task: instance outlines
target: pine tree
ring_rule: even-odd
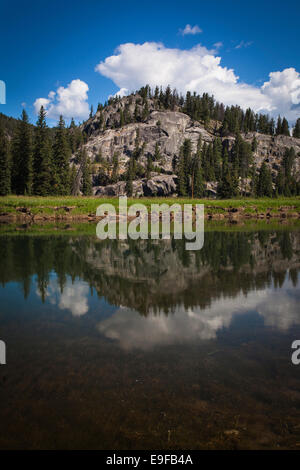
[[[156,142],[155,149],[154,157],[154,161],[160,161],[161,157],[159,146],[158,142]]]
[[[184,161],[183,155],[181,154],[179,159],[177,175],[178,176],[177,189],[178,195],[183,197],[187,196],[187,184],[185,172]]]
[[[298,138],[300,138],[300,118],[298,118],[296,122],[295,126],[293,130],[293,137]]]
[[[229,165],[226,164],[223,169],[221,181],[218,184],[217,189],[217,193],[219,197],[224,198],[229,198],[236,197],[238,194],[238,180],[235,174],[232,170]]]
[[[21,118],[18,122],[18,126],[13,139],[12,152],[12,190],[17,194],[23,194],[30,195],[32,191],[32,180],[33,176],[32,172],[33,156],[33,149],[32,134],[27,113],[23,109]]]
[[[142,156],[145,149],[145,145],[144,143],[141,147],[140,144],[140,132],[138,128],[136,131],[135,146],[132,154],[133,158],[137,161]]]
[[[91,163],[85,151],[83,151],[81,155],[82,180],[81,191],[84,196],[88,196],[92,195],[92,178]]]
[[[8,140],[4,134],[4,130],[0,126],[0,196],[5,196],[9,194],[11,190],[11,166]]]
[[[221,177],[221,173],[222,153],[222,143],[221,139],[217,137],[217,138],[214,139],[213,144],[213,157],[214,175],[216,180],[219,181]]]
[[[51,181],[53,176],[52,167],[51,142],[50,142],[48,130],[46,122],[46,113],[42,105],[40,109],[39,115],[35,131],[35,142],[33,164],[33,190],[34,194],[44,196],[48,195],[52,193]]]
[[[282,123],[281,118],[282,117],[278,116],[277,124],[275,133],[277,134],[275,135],[280,135],[282,132]]]
[[[192,170],[192,197],[196,197],[197,198],[203,197],[204,193],[204,186],[203,177],[202,162],[201,158],[202,158],[201,146],[202,142],[201,140],[201,136],[200,136],[197,143],[197,150],[195,154],[193,159]]]
[[[147,164],[146,169],[145,176],[147,180],[149,179],[151,175],[151,171],[153,170],[153,164],[151,156],[151,154],[148,154],[147,157]]]
[[[253,153],[254,151],[254,154],[257,150],[258,144],[256,137],[254,135],[251,145],[251,149]]]
[[[289,127],[289,125],[287,119],[284,117],[282,121],[281,132],[281,134],[288,136],[290,136]]]
[[[184,169],[185,181],[185,185],[187,192],[187,194],[189,194],[191,189],[190,186],[190,179],[192,163],[192,148],[190,139],[185,139],[181,149],[182,163]]]
[[[143,121],[147,120],[147,119],[149,115],[149,110],[148,101],[146,98],[144,105],[142,113],[142,119]]]
[[[126,184],[125,188],[127,196],[131,197],[133,194],[133,182],[135,175],[135,170],[136,164],[135,160],[133,156],[131,156],[128,163],[128,166],[126,174]]]
[[[277,176],[275,182],[275,186],[276,194],[281,195],[283,195],[285,191],[285,178],[284,173],[282,168],[280,168],[277,174]]]
[[[204,171],[204,179],[207,181],[215,181],[215,174],[214,155],[213,146],[210,142],[208,146],[203,146],[203,154],[202,158]],[[204,153],[205,150],[205,155]]]
[[[251,177],[250,186],[250,193],[252,197],[254,197],[256,196],[257,180],[257,170],[255,164],[253,164],[250,171],[250,179]]]
[[[78,195],[78,191],[77,176],[77,170],[75,165],[74,164],[71,166],[70,173],[70,194],[74,196]]]
[[[273,192],[272,185],[272,178],[271,173],[265,162],[264,161],[260,168],[259,175],[257,185],[256,193],[258,197],[262,197],[264,196],[271,197]]]
[[[82,142],[83,139],[82,134],[80,130],[76,125],[74,120],[72,117],[68,132],[69,148],[70,146],[71,153],[75,153],[75,152]]]
[[[55,193],[61,195],[66,195],[70,193],[70,177],[69,162],[71,154],[66,135],[65,123],[62,116],[60,116],[58,125],[57,130],[55,136],[55,140],[53,148],[53,174],[56,185],[57,186],[53,188]]]
[[[119,126],[122,127],[125,125],[125,121],[124,114],[122,109],[120,109],[120,119]]]

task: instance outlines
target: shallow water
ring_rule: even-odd
[[[55,236],[2,235],[0,239],[0,339],[6,342],[8,364],[0,366],[0,448],[55,449],[229,449],[300,448],[300,367],[291,363],[291,343],[300,337],[299,279],[300,255],[300,231],[286,229],[277,231],[237,232],[210,232],[205,234],[204,248],[197,252],[187,252],[181,240],[100,241],[93,237],[63,234]]]

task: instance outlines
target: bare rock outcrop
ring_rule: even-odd
[[[149,196],[166,196],[171,195],[176,193],[177,179],[176,175],[156,175],[149,179],[144,178],[139,180],[133,181],[133,197]],[[126,195],[126,181],[119,181],[117,183],[105,186],[98,186],[94,187],[94,194],[97,196],[110,196],[112,197],[117,196],[122,196]]]
[[[161,110],[157,109],[153,100],[148,99],[148,116],[138,122],[133,122],[120,126],[118,122],[120,118],[120,112],[128,112],[132,117],[137,109],[142,113],[141,96],[135,94],[121,99],[118,103],[112,104],[99,111],[84,124],[82,128],[88,137],[84,146],[91,161],[95,163],[94,170],[96,176],[101,164],[99,160],[112,164],[113,154],[118,153],[120,182],[103,187],[97,186],[97,177],[94,178],[94,194],[99,195],[117,196],[125,194],[124,174],[127,168],[127,163],[135,150],[137,135],[139,139],[139,144],[143,149],[138,159],[138,164],[145,168],[149,157],[152,159],[156,176],[147,181],[142,179],[133,182],[134,195],[168,195],[176,193],[174,179],[174,163],[179,156],[180,148],[186,138],[191,140],[193,153],[196,149],[198,140],[201,136],[202,142],[211,143],[217,135],[220,123],[213,121],[206,127],[201,123],[193,120],[187,115],[177,109],[171,110]],[[276,136],[267,135],[254,132],[250,132],[241,135],[246,141],[251,142],[256,138],[257,146],[254,156],[255,163],[258,169],[264,161],[272,171],[274,181],[281,164],[286,148],[294,147],[297,156],[293,170],[296,179],[300,180],[300,139],[282,135]],[[216,197],[216,186],[212,183],[207,183],[208,194]],[[220,138],[227,141],[230,148],[234,142],[234,135]],[[159,157],[154,153],[159,148]]]

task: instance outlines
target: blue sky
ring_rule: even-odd
[[[146,82],[172,85],[184,93],[189,85],[198,92],[208,91],[227,104],[239,104],[244,107],[248,104],[258,110],[264,109],[272,114],[286,114],[292,123],[299,114],[300,92],[299,18],[300,2],[254,1],[246,3],[237,1],[218,1],[210,2],[200,0],[139,2],[134,0],[109,2],[92,0],[85,2],[75,0],[15,1],[0,0],[1,31],[0,80],[4,80],[7,88],[6,104],[0,104],[0,112],[17,117],[21,114],[22,102],[34,123],[36,119],[34,104],[40,97],[47,100],[51,125],[59,111],[63,110],[67,119],[71,113],[78,120],[84,119],[88,106],[103,102],[111,95],[124,88],[123,93],[127,93]],[[281,72],[270,78],[270,72]],[[269,82],[262,91],[263,82]],[[102,62],[102,66],[95,70],[96,66]]]

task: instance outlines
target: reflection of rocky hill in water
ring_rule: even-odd
[[[287,269],[296,283],[297,271],[300,266],[300,233],[279,232],[275,233],[260,232],[255,234],[240,233],[213,232],[205,234],[205,244],[202,250],[193,252],[185,250],[185,242],[180,240],[151,241],[147,240],[114,242],[98,242],[90,246],[84,255],[94,285],[100,295],[106,297],[110,303],[134,308],[143,314],[150,310],[167,312],[179,304],[183,304],[186,308],[196,306],[205,307],[214,299],[224,296],[235,296],[241,291],[245,292],[264,287],[274,280],[275,285],[282,285]]]
[[[50,272],[55,271],[61,290],[63,291],[67,275],[74,279],[78,277],[84,280],[111,304],[127,306],[145,314],[150,311],[170,311],[180,304],[186,308],[195,306],[206,307],[214,299],[224,296],[235,296],[239,293],[266,287],[273,280],[276,285],[281,285],[288,269],[293,282],[297,283],[297,271],[300,266],[300,232],[276,232],[240,233],[216,232],[206,233],[204,248],[196,252],[185,251],[185,240],[152,240],[101,241],[86,237],[42,237],[13,237],[1,238],[1,252],[2,268],[0,274],[0,282],[17,281],[21,282],[25,297],[29,293],[32,275],[37,274],[38,288],[43,299],[46,295]]]

